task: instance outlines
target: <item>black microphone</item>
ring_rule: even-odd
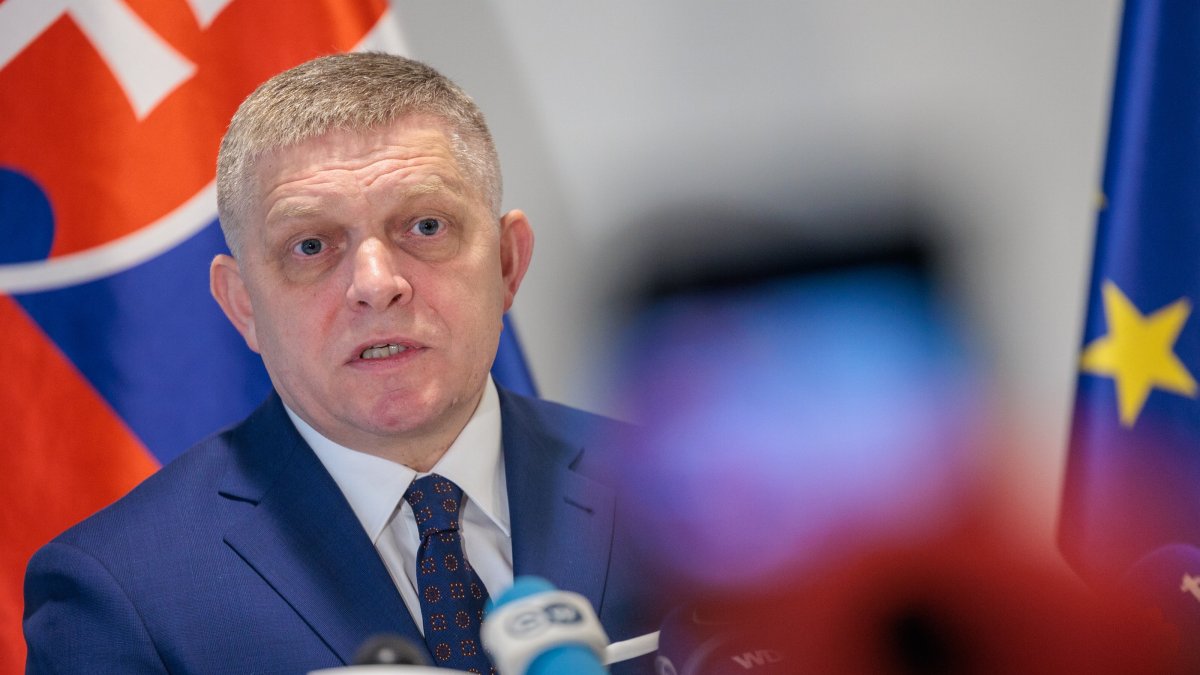
[[[352,665],[409,665],[426,666],[430,664],[421,649],[405,638],[396,635],[382,634],[370,638],[360,646],[355,655]]]
[[[786,648],[774,639],[775,631],[765,630],[754,622],[736,618],[741,612],[729,612],[725,606],[712,603],[696,603],[676,608],[665,617],[660,630],[655,664],[657,675],[770,675],[796,673],[796,664],[790,659]]]
[[[438,668],[428,665],[428,661],[422,648],[400,636],[392,634],[380,634],[370,638],[359,647],[350,665],[341,667],[309,671],[308,675],[451,675],[462,671]]]

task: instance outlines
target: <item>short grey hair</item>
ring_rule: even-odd
[[[429,65],[400,56],[373,51],[322,56],[283,72],[264,82],[239,106],[222,141],[217,162],[218,213],[226,243],[236,257],[241,250],[244,219],[251,210],[257,162],[264,154],[321,136],[333,130],[364,131],[386,126],[406,116],[427,115],[443,120],[457,162],[489,206],[495,218],[499,217],[502,183],[498,156],[482,112],[461,88]]]

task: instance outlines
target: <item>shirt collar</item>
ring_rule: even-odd
[[[480,403],[458,437],[429,473],[436,473],[452,481],[464,491],[468,503],[472,503],[507,536],[511,536],[505,474],[502,460],[500,404],[495,385],[489,374]],[[344,447],[323,436],[285,405],[285,410],[299,433],[313,450],[339,487],[374,544],[391,519],[407,487],[419,474],[411,468],[383,458]]]

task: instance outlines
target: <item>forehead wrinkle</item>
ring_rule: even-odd
[[[266,219],[275,222],[329,217],[333,213],[343,211],[338,203],[345,199],[364,198],[380,206],[419,197],[444,195],[465,200],[474,194],[444,134],[438,131],[435,136],[387,142],[375,147],[369,147],[360,155],[356,155],[371,139],[369,135],[335,134],[317,140],[314,144],[325,147],[326,155],[302,168],[277,175],[265,201],[274,202],[268,208]],[[303,153],[304,149],[288,148],[279,150],[270,157],[271,164],[288,164],[292,153]],[[371,190],[381,184],[383,188]]]
[[[337,205],[345,195],[287,196],[273,203],[266,216],[267,225],[280,225],[292,221],[318,220],[327,218],[342,211]],[[446,180],[440,175],[435,174],[423,177],[420,181],[411,183],[404,182],[394,190],[389,190],[376,195],[360,190],[359,193],[365,196],[368,202],[374,203],[379,207],[388,208],[386,204],[411,200],[426,196],[446,195],[457,198],[462,196],[461,183],[456,180]]]
[[[436,172],[414,175],[408,171],[402,171],[399,175],[393,174],[380,177],[395,183],[376,190],[370,190],[368,185],[363,186],[365,199],[376,208],[389,212],[398,209],[403,209],[408,202],[427,197],[435,199],[446,198],[457,200],[466,199],[465,185],[455,173]]]
[[[276,223],[326,217],[333,211],[338,210],[329,202],[343,200],[347,195],[321,189],[331,185],[336,186],[340,184],[353,185],[353,181],[346,183],[338,175],[339,171],[332,172],[326,171],[316,175],[285,174],[272,180],[264,177],[264,182],[268,183],[268,187],[261,202],[265,209],[263,215],[265,223],[269,226]]]

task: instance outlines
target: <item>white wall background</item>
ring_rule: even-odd
[[[674,204],[711,204],[798,217],[862,200],[884,202],[918,194],[935,211],[954,252],[949,281],[978,330],[980,346],[989,357],[997,404],[1010,424],[1003,432],[1012,487],[1030,504],[1029,526],[1049,541],[1054,528],[1103,153],[1120,10],[1119,0],[905,0],[802,1],[666,0],[432,2],[392,0],[412,53],[449,74],[475,96],[489,117],[505,167],[506,205],[528,211],[538,237],[534,262],[514,313],[544,396],[589,408],[605,407],[592,385],[611,326],[601,310],[603,297],[621,272],[619,250],[636,246],[645,215]]]

